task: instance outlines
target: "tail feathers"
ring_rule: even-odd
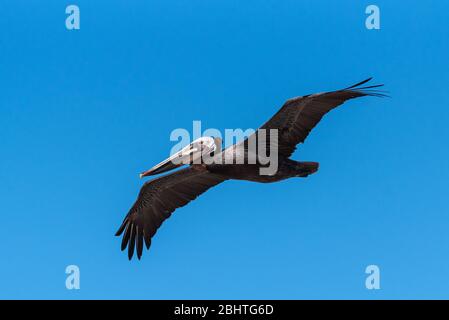
[[[298,176],[301,177],[305,177],[318,171],[319,167],[319,163],[317,162],[299,162],[298,165]]]

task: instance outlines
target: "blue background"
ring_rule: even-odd
[[[0,186],[1,233],[0,298],[152,298],[256,298],[344,298],[371,299],[388,298],[449,298],[448,121],[449,113],[448,22],[448,1],[374,1],[381,9],[381,31],[365,29],[367,1],[197,1],[74,1],[81,9],[81,30],[69,32],[65,27],[65,1],[20,1],[2,1],[0,8]],[[204,128],[255,128],[269,118],[289,97],[345,87],[370,76],[387,85],[392,99],[363,98],[352,102],[326,116],[292,158],[321,162],[320,172],[306,179],[294,179],[270,185],[231,181],[218,186],[177,212],[163,224],[142,260],[129,262],[113,235],[136,196],[142,183],[137,174],[165,158],[174,144],[168,137],[174,128],[192,128],[192,120],[201,120]],[[372,263],[381,268],[381,290],[371,292],[365,288],[365,268]],[[65,289],[65,268],[72,263],[81,268],[81,291]]]

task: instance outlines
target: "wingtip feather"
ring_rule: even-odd
[[[346,88],[343,90],[347,90],[355,88],[360,86],[372,80],[374,78],[372,77],[369,78],[364,80],[356,84]]]
[[[131,233],[129,242],[128,247],[128,256],[129,260],[131,260],[133,256],[134,252],[135,244],[136,232],[134,224],[132,224],[131,227]]]
[[[115,236],[120,236],[123,232],[125,228],[127,225],[128,220],[129,219],[125,218],[121,225],[115,234]]]

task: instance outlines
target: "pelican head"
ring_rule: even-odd
[[[201,164],[203,158],[215,155],[221,152],[222,148],[222,139],[218,137],[201,137],[163,161],[146,171],[140,174],[140,178],[154,175],[166,172],[187,164]]]

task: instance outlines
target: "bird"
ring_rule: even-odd
[[[140,174],[141,178],[160,174],[171,170],[175,171],[144,183],[135,202],[124,219],[115,235],[122,236],[121,251],[128,249],[128,259],[132,260],[135,250],[140,261],[145,246],[149,250],[154,235],[163,222],[170,217],[175,210],[187,204],[211,188],[228,180],[244,180],[265,183],[275,182],[294,177],[304,178],[318,171],[319,163],[296,161],[290,158],[299,144],[304,143],[310,132],[322,119],[327,113],[351,99],[367,96],[388,97],[385,91],[379,89],[384,84],[366,85],[373,78],[369,78],[352,86],[339,90],[306,95],[287,100],[279,110],[264,124],[252,134],[242,141],[223,149],[220,137],[201,137],[167,159],[148,170]],[[277,171],[269,174],[261,174],[261,170],[268,167],[257,159],[250,164],[248,160],[251,154],[251,141],[256,141],[256,151],[264,145],[269,152],[276,152],[277,160]],[[277,134],[276,141],[270,138],[263,142],[259,133],[274,130]],[[214,160],[208,162],[200,160],[207,157]],[[182,170],[173,170],[183,166]],[[226,161],[231,158],[236,161]]]

